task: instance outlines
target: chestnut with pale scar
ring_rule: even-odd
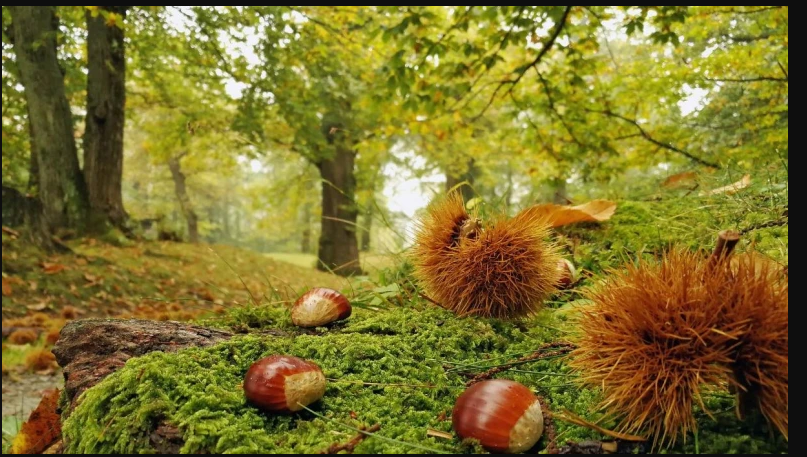
[[[321,369],[314,363],[292,356],[275,355],[264,358],[254,363],[247,372],[244,383],[244,390],[247,398],[250,402],[264,410],[276,412],[296,412],[324,397],[326,381]]]

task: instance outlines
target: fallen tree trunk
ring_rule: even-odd
[[[72,411],[80,394],[124,366],[128,359],[156,351],[171,352],[190,347],[205,347],[228,339],[233,335],[225,331],[170,321],[155,321],[135,319],[87,319],[69,322],[61,331],[60,337],[52,351],[63,370],[65,381],[65,394],[69,402],[69,411]]]

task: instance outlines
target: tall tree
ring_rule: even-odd
[[[123,206],[122,193],[124,113],[126,92],[125,87],[126,63],[124,41],[123,21],[130,6],[101,6],[88,8],[86,12],[88,64],[86,121],[83,141],[84,151],[84,174],[87,185],[90,206],[96,214],[104,217],[114,225],[122,226],[127,216]]]
[[[11,12],[13,41],[20,78],[24,88],[30,127],[31,152],[37,175],[37,198],[41,204],[44,227],[49,233],[59,228],[84,229],[89,204],[84,180],[79,165],[70,108],[65,92],[64,80],[57,56],[57,39],[59,22],[54,7],[48,6],[9,6]]]
[[[184,154],[168,158],[168,165],[171,173],[175,188],[175,193],[182,212],[187,222],[188,238],[191,243],[199,243],[198,217],[187,192],[186,181],[186,177],[182,170],[180,162]]]

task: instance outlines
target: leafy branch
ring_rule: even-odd
[[[549,38],[544,45],[534,60],[520,67],[516,70],[517,75],[515,79],[501,81],[492,94],[488,102],[479,114],[470,119],[473,121],[477,120],[483,116],[495,100],[499,92],[506,85],[510,86],[508,93],[512,92],[515,87],[520,81],[529,69],[537,66],[552,47],[565,26],[567,19],[573,6],[567,6]]]
[[[674,146],[668,143],[660,141],[654,138],[634,119],[629,118],[613,112],[610,110],[596,110],[588,108],[584,108],[585,111],[604,115],[622,120],[631,124],[637,129],[642,137],[648,141],[664,149],[683,155],[700,164],[717,169],[722,168],[717,164],[706,160],[696,156],[689,152]]]

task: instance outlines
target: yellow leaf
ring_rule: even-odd
[[[594,200],[585,204],[574,206],[564,206],[552,204],[543,204],[534,206],[526,209],[516,217],[527,216],[534,216],[546,218],[547,222],[553,227],[558,227],[580,222],[601,222],[610,219],[614,213],[617,206],[615,202],[604,200]]]
[[[119,17],[116,13],[110,12],[107,17],[106,21],[106,25],[111,27],[116,25]]]

